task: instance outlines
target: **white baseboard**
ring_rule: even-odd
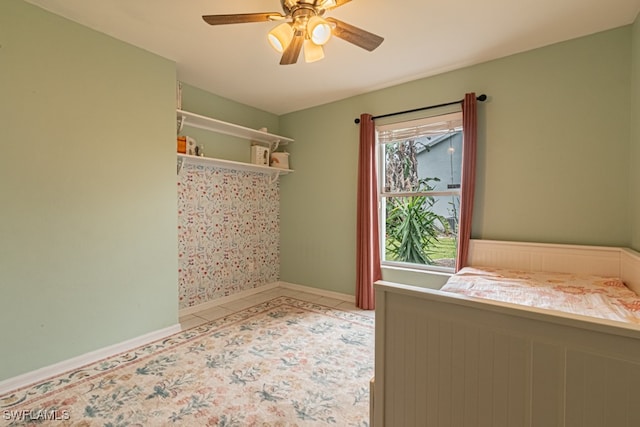
[[[305,292],[326,297],[345,301],[354,303],[355,299],[355,296],[321,289],[292,283],[284,282],[280,281],[279,284],[282,288]]]
[[[274,282],[259,287],[239,292],[229,296],[215,299],[202,304],[181,309],[179,309],[179,317],[181,317],[195,313],[227,303],[244,298],[248,297],[255,294],[272,289],[280,286],[280,282]]]
[[[61,362],[1,381],[0,382],[0,395],[30,385],[95,362],[136,348],[167,337],[181,331],[181,325],[177,324],[170,327],[159,330],[116,344],[65,360]],[[354,303],[355,296],[286,282],[275,282],[262,286],[192,307],[180,310],[178,315],[183,316],[240,299],[265,291],[280,287]]]
[[[291,283],[279,281],[275,282],[252,289],[240,292],[236,294],[220,298],[201,304],[179,310],[179,317],[181,317],[192,314],[227,303],[254,295],[258,293],[281,287],[287,289],[304,292],[349,302],[355,302],[355,296],[324,290],[307,286]]]
[[[180,325],[177,324],[172,326],[145,334],[135,338],[74,357],[52,365],[48,366],[7,379],[0,382],[0,395],[6,394],[10,391],[43,381],[54,376],[94,363],[98,361],[133,349],[167,337],[181,331]]]

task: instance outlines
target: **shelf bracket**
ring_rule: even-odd
[[[181,116],[177,117],[177,133],[179,134],[182,130],[184,126],[185,118],[184,116]]]
[[[182,158],[178,158],[177,161],[177,174],[179,175],[182,169],[184,163],[184,159]]]
[[[270,179],[269,184],[274,184],[278,179],[280,174],[279,172],[275,172]]]

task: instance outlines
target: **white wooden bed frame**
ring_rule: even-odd
[[[376,283],[375,379],[372,389],[372,425],[376,427],[521,427],[640,427],[640,326],[472,298],[440,291],[381,281]],[[617,276],[640,295],[640,254],[625,248],[596,247],[473,240],[470,250],[470,264],[538,271],[570,272]]]

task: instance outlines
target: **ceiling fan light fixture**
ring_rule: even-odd
[[[325,8],[323,9],[329,8],[336,7],[336,1],[334,0],[324,0],[323,2],[322,0],[320,7]]]
[[[334,36],[370,52],[374,50],[383,42],[384,38],[332,17],[324,17],[325,12],[348,4],[353,0],[280,0],[282,12],[243,13],[208,15],[202,15],[203,21],[210,25],[219,25],[261,22],[271,22],[281,20],[288,21],[279,24],[268,32],[267,39],[274,50],[281,54],[280,65],[289,65],[297,63],[302,50],[305,49],[305,58],[307,62],[314,62],[324,57],[323,46]]]
[[[293,29],[290,23],[282,23],[271,30],[268,34],[268,40],[271,45],[277,52],[281,53],[287,48],[291,41],[293,37]]]
[[[312,42],[317,45],[321,46],[327,43],[331,37],[332,33],[332,28],[330,24],[324,19],[317,15],[310,18],[307,24],[307,29],[308,35]]]
[[[305,39],[303,45],[305,61],[306,63],[310,63],[315,62],[324,58],[324,52],[322,46],[318,45],[314,43],[309,39]]]

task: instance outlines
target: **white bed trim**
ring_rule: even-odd
[[[629,248],[538,243],[501,241],[472,239],[470,243],[469,260],[469,265],[474,266],[503,267],[531,271],[557,272],[611,276],[621,278],[629,288],[640,295],[640,253]]]
[[[635,389],[640,381],[640,325],[624,323],[480,299],[434,290],[381,281],[376,283],[376,314],[375,375],[372,425],[412,426],[467,425],[516,426],[526,427],[588,425],[611,425],[628,427],[640,425],[640,414],[637,410]],[[602,275],[619,277],[634,291],[640,295],[640,253],[627,248],[471,240],[469,265],[519,269],[527,271],[542,271]]]
[[[587,425],[637,426],[639,420],[634,390],[640,375],[640,326],[611,321],[485,300],[440,291],[376,281],[376,319],[374,407],[372,426],[398,426],[480,425],[531,427],[549,426],[566,427],[585,424],[584,418],[595,412],[615,417],[610,423]],[[609,384],[612,390],[629,390],[629,395],[617,400],[606,394]],[[486,421],[492,417],[503,421],[494,423]],[[589,415],[583,415],[585,408],[589,408]]]
[[[630,249],[621,249],[621,267],[620,276],[626,285],[640,296],[640,253],[637,252]]]

